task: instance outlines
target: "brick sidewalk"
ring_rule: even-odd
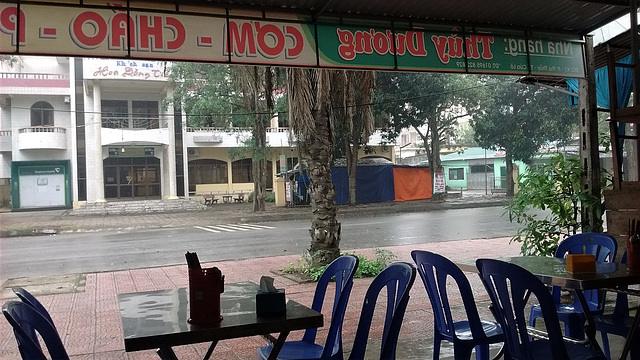
[[[116,294],[123,293],[184,287],[188,285],[186,265],[87,274],[84,292],[37,296],[50,312],[72,359],[158,359],[153,351],[125,353]],[[217,266],[225,274],[226,282],[252,281],[257,283],[261,275],[273,276],[278,287],[284,287],[289,298],[310,306],[316,283],[299,283],[272,272],[282,269],[287,263],[294,262],[299,256],[274,257],[210,263],[205,266]],[[431,358],[433,322],[431,309],[421,279],[417,277],[411,295],[400,336],[397,359],[420,359]],[[421,249],[437,252],[454,260],[470,260],[480,257],[501,257],[518,255],[519,244],[509,244],[509,238],[456,241],[388,247],[402,261],[412,262],[410,255],[412,249]],[[265,341],[259,337],[220,341],[212,357],[216,359],[241,360],[256,359],[258,347],[264,345]],[[349,350],[353,342],[364,295],[372,279],[356,279],[353,288],[343,327],[345,350]],[[14,337],[7,322],[0,319],[0,359],[20,359]],[[202,358],[209,344],[197,344],[177,347],[176,352],[180,359]],[[490,317],[485,306],[489,301],[478,277],[470,274],[469,278],[484,318]],[[381,337],[381,325],[373,327],[370,336],[372,340],[369,347],[374,354],[377,350],[374,346]],[[356,251],[373,259],[373,249],[364,249]],[[294,332],[287,339],[292,340],[301,338],[303,332]],[[320,339],[324,338],[326,329],[317,332]],[[459,314],[464,310],[458,301]],[[381,324],[383,320],[379,319],[373,324]],[[326,311],[325,320],[331,316]]]

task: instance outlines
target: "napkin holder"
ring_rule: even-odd
[[[187,321],[192,324],[216,324],[222,321],[220,301],[220,294],[224,292],[224,277],[218,268],[214,267],[212,268],[189,268],[189,285],[190,317]]]
[[[566,268],[567,272],[574,273],[596,273],[596,263],[594,255],[584,254],[568,254],[566,258]]]
[[[262,317],[282,315],[286,313],[286,308],[285,289],[277,289],[273,287],[273,279],[269,277],[262,277],[260,287],[256,294],[256,315]]]

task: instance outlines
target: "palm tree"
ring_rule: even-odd
[[[341,254],[339,249],[341,226],[336,218],[337,210],[335,203],[335,191],[332,181],[330,167],[334,142],[333,126],[329,112],[330,106],[329,98],[330,82],[330,74],[328,70],[290,68],[287,72],[287,89],[289,109],[289,122],[298,140],[298,146],[302,155],[308,160],[308,173],[310,180],[310,194],[313,217],[310,230],[311,244],[309,251],[314,265],[319,265],[329,263]]]

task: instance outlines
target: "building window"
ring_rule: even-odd
[[[228,184],[228,167],[227,162],[215,159],[199,159],[190,161],[188,170],[189,178],[189,185],[190,191],[195,191],[195,186],[198,184]]]
[[[232,163],[232,183],[253,183],[252,170],[252,158],[247,158],[245,159],[237,160]]]
[[[32,105],[30,111],[31,111],[30,116],[31,126],[54,126],[54,110],[52,105],[47,102],[43,101],[39,101]]]
[[[449,180],[464,180],[464,169],[462,168],[453,168],[449,169]]]
[[[134,128],[151,129],[155,129],[159,128],[159,110],[157,101],[132,101],[133,127]]]
[[[494,165],[492,164],[489,164],[485,165],[471,165],[470,168],[470,173],[493,173],[494,171]]]
[[[131,113],[129,110],[129,100],[101,100],[102,112],[102,127],[106,128],[129,129],[155,129],[159,128],[159,108],[158,101],[131,101]]]
[[[129,128],[128,101],[124,100],[101,100],[102,114],[102,127],[107,128]]]

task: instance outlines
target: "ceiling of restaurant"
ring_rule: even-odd
[[[628,12],[629,8],[629,0],[594,0],[588,1],[566,0],[426,0],[185,0],[159,0],[164,2],[174,3],[178,8],[182,4],[201,5],[237,9],[248,9],[303,14],[316,18],[330,16],[336,17],[394,20],[450,24],[467,24],[471,26],[490,27],[502,27],[570,33],[584,35],[601,26],[614,20]]]

